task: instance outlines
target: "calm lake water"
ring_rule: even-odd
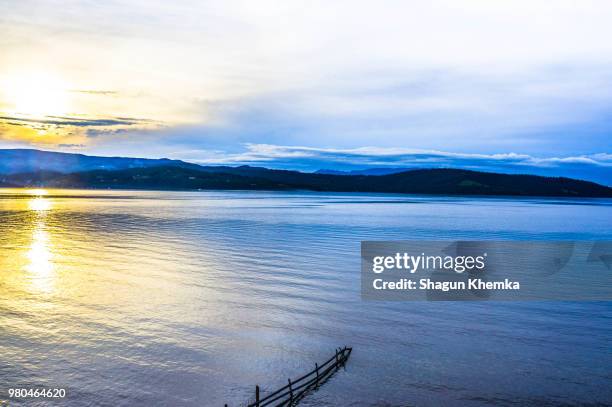
[[[612,201],[602,200],[459,198],[387,195],[247,192],[29,191],[0,189],[0,399],[6,398],[7,387],[66,387],[70,396],[62,402],[29,401],[22,405],[118,406],[237,406],[252,399],[255,383],[272,390],[331,356],[335,348],[346,344],[355,348],[345,371],[341,371],[300,405],[310,406],[571,405],[612,403],[612,302],[362,302],[360,295],[360,240],[409,239],[612,239]]]

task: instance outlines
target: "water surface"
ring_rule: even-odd
[[[0,385],[4,388],[24,386],[68,387],[69,397],[60,405],[77,406],[237,406],[252,398],[255,383],[271,390],[328,358],[336,347],[346,344],[355,348],[348,366],[302,403],[307,406],[571,405],[612,403],[612,304],[607,302],[483,302],[477,303],[361,302],[359,244],[360,240],[453,239],[531,239],[612,240],[612,203],[608,200],[525,199],[406,196],[399,195],[260,192],[35,191],[0,189]],[[23,405],[49,405],[30,401]]]

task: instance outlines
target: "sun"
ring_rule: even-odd
[[[7,77],[2,81],[0,89],[1,92],[2,104],[7,106],[9,112],[16,115],[24,115],[41,118],[47,116],[59,116],[67,114],[69,106],[69,90],[65,83],[57,76],[47,73],[24,73]]]

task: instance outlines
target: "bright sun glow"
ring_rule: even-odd
[[[68,88],[64,82],[59,78],[45,73],[38,73],[34,74],[26,74],[11,76],[5,78],[0,89],[2,90],[4,102],[8,105],[8,109],[14,114],[26,115],[36,117],[64,115],[68,113],[69,105],[69,93]]]

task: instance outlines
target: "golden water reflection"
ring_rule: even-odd
[[[25,268],[29,272],[34,288],[40,291],[49,292],[53,290],[54,269],[53,258],[53,247],[51,242],[49,233],[45,229],[44,223],[39,223],[32,232],[32,240],[29,249],[26,254],[28,262]]]
[[[29,193],[36,196],[28,201],[28,208],[35,212],[34,217],[36,222],[32,230],[31,242],[28,251],[26,252],[27,262],[25,269],[29,274],[32,285],[35,290],[48,293],[53,291],[54,283],[53,244],[45,222],[46,212],[52,208],[51,200],[45,197],[47,194],[45,190],[30,190]]]
[[[120,325],[129,320],[139,320],[145,315],[155,315],[162,308],[176,321],[199,321],[223,316],[218,313],[185,312],[201,297],[213,303],[219,296],[212,283],[202,284],[202,279],[208,276],[216,282],[216,271],[208,266],[216,261],[209,252],[198,246],[195,252],[193,244],[185,244],[179,230],[168,230],[163,234],[151,233],[152,238],[144,237],[154,230],[146,219],[136,216],[127,218],[120,214],[139,209],[136,213],[146,213],[154,201],[130,199],[117,209],[115,199],[105,199],[116,196],[116,192],[102,192],[100,198],[90,196],[93,192],[49,190],[47,195],[44,191],[30,190],[0,190],[0,212],[4,213],[0,227],[0,289],[0,309],[27,310],[42,319],[63,313],[84,320]],[[106,213],[99,215],[101,207],[106,209]],[[183,259],[178,265],[176,256]],[[132,233],[134,229],[143,233]],[[110,309],[118,311],[109,314]]]

